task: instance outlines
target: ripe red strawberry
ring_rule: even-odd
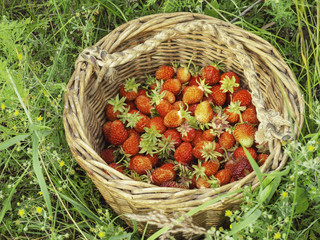
[[[178,101],[174,102],[172,106],[174,110],[175,109],[179,111],[180,109],[184,109],[185,111],[186,107],[186,106],[183,101]]]
[[[140,84],[139,84],[135,82],[135,78],[128,78],[125,83],[122,85],[120,87],[119,93],[121,97],[125,97],[127,99],[124,101],[129,102],[135,100],[138,95],[138,88]]]
[[[174,142],[174,147],[177,148],[182,142],[180,135],[180,134],[176,129],[170,128],[165,131],[163,135],[167,138],[170,137]]]
[[[231,133],[224,131],[226,132],[223,132],[220,136],[218,141],[221,147],[225,148],[227,150],[233,147],[235,143],[235,141],[234,137]]]
[[[215,178],[219,180],[220,186],[221,186],[225,185],[229,183],[231,178],[231,170],[229,169],[223,169],[219,170],[215,175]]]
[[[257,125],[259,122],[257,118],[257,115],[255,109],[252,107],[250,107],[243,111],[242,116],[242,118],[243,122],[247,122],[253,125]]]
[[[215,151],[219,153],[220,155],[219,157],[218,155],[218,160],[222,160],[223,158],[224,151],[220,145],[219,143],[215,143]]]
[[[130,110],[137,109],[135,104],[132,100],[131,102],[127,102],[125,106],[125,108],[127,108],[130,112]]]
[[[208,141],[199,141],[195,146],[192,151],[193,156],[198,159],[202,161],[205,161],[219,159],[217,158],[221,155],[220,152],[216,151],[217,147],[217,143]]]
[[[114,111],[114,106],[110,104],[108,104],[106,108],[106,112],[105,112],[108,119],[108,120],[113,121],[118,119],[118,117],[117,117],[120,113],[120,111]]]
[[[236,73],[232,72],[226,72],[221,75],[220,80],[221,90],[222,88],[224,92],[234,93],[235,92],[240,88],[240,80]]]
[[[119,171],[120,173],[124,173],[124,166],[122,164],[113,162],[109,164],[110,167],[115,169]],[[105,170],[103,171],[107,173]]]
[[[251,99],[252,101],[251,95],[248,90],[244,89],[241,89],[239,90],[233,94],[232,99],[233,102],[240,101],[241,104],[239,105],[244,106],[249,106],[251,103]]]
[[[234,163],[232,169],[231,168],[232,175],[236,181],[244,177],[249,174],[249,173],[253,171],[253,169],[248,159],[245,157],[240,156]]]
[[[164,124],[166,127],[175,128],[179,126],[184,122],[184,118],[182,118],[180,111],[173,109],[165,116],[164,120]]]
[[[251,125],[246,123],[242,123],[235,126],[234,130],[234,134],[235,140],[245,147],[248,148],[249,148],[253,145],[255,136],[255,128]]]
[[[129,169],[130,169],[136,172],[141,175],[146,173],[146,171],[150,171],[152,168],[152,164],[149,158],[145,156],[141,155],[135,155],[134,158],[133,156],[129,162]]]
[[[126,139],[122,146],[123,149],[126,154],[134,155],[138,154],[139,150],[140,137],[134,134],[131,135],[131,136]]]
[[[138,90],[138,96],[142,95],[147,96],[147,90],[143,89],[139,89],[141,90]]]
[[[160,187],[168,187],[181,188],[188,189],[188,187],[175,181],[167,181],[169,182],[165,182],[160,185]]]
[[[193,75],[192,75],[190,80],[188,84],[188,86],[199,86],[199,84],[202,79],[200,78],[202,77],[197,74]]]
[[[131,110],[130,109],[129,114],[132,114],[138,112],[141,117],[137,124],[136,125],[134,129],[139,133],[141,133],[145,131],[144,129],[147,125],[150,120],[150,118],[146,115],[142,113],[137,110]]]
[[[220,166],[220,164],[218,160],[208,160],[210,161],[206,161],[201,163],[201,167],[204,167],[205,169],[204,173],[209,177],[217,173],[218,170]]]
[[[204,68],[202,71],[202,78],[205,79],[205,83],[209,85],[213,85],[219,82],[220,78],[220,71],[217,67],[217,66],[213,64],[205,67]]]
[[[183,99],[182,97],[183,102],[189,105],[191,104],[198,103],[202,100],[204,94],[202,90],[197,86],[189,86],[185,87],[185,90],[183,94]]]
[[[176,73],[177,80],[178,79],[181,83],[185,83],[189,81],[191,77],[191,73],[189,71],[188,67],[184,66],[180,66],[182,67],[179,67]]]
[[[127,128],[128,136],[128,137],[132,137],[130,136],[134,135],[139,138],[140,136],[140,134],[135,130],[131,128]]]
[[[166,80],[172,78],[174,76],[175,72],[174,68],[172,66],[168,66],[165,65],[161,66],[156,70],[156,71],[155,75],[158,80]]]
[[[111,123],[111,124],[109,132],[109,140],[111,144],[115,145],[119,145],[123,144],[123,142],[127,139],[128,135],[127,131],[124,126],[122,122],[120,120],[116,120]]]
[[[146,158],[147,156],[151,162],[153,167],[157,165],[159,161],[159,159],[158,154],[149,155],[151,154],[146,154]]]
[[[258,162],[261,167],[265,162],[266,160],[269,156],[269,155],[264,153],[260,153],[258,156]]]
[[[160,132],[162,134],[166,131],[167,127],[164,125],[164,121],[162,117],[153,117],[155,118],[151,118],[146,127],[151,128],[153,126],[154,126],[156,130]]]
[[[231,170],[234,163],[234,161],[235,160],[231,159],[227,161],[224,166],[224,169],[230,169]]]
[[[171,91],[167,90],[163,90],[159,93],[162,94],[163,94],[163,99],[167,100],[170,104],[173,104],[176,100],[175,96]]]
[[[157,168],[152,172],[151,179],[152,177],[152,182],[157,185],[160,185],[164,183],[169,181],[173,181],[175,179],[176,175],[177,174],[173,171],[169,171],[171,170],[166,169],[159,167],[161,168]]]
[[[187,142],[191,142],[194,138],[196,134],[196,130],[189,125],[188,122],[186,122],[183,124],[178,128],[177,129],[180,133],[180,138],[183,140],[181,141]]]
[[[229,117],[226,119],[230,124],[234,124],[238,122],[240,118],[238,113],[232,112],[227,111],[229,110],[228,106],[227,108],[225,108],[223,112]]]
[[[188,142],[184,142],[179,145],[179,146],[176,150],[174,154],[174,157],[176,161],[182,164],[186,165],[190,163],[193,159],[192,150],[192,145]]]
[[[116,149],[114,148],[106,148],[108,149],[103,149],[101,153],[101,157],[105,162],[109,164],[110,163],[114,162],[115,159],[114,152]]]
[[[188,110],[189,111],[191,116],[194,116],[194,113],[196,108],[198,104],[199,103],[194,103],[196,104],[190,104]]]
[[[201,176],[197,176],[199,177],[194,177],[193,182],[194,180],[196,188],[200,189],[205,188],[210,188],[210,184],[207,180],[207,179]]]
[[[163,98],[157,106],[156,104],[156,109],[159,114],[163,119],[167,114],[169,112],[173,109],[173,107],[170,103],[170,102],[164,99]]]
[[[195,110],[194,115],[197,121],[201,123],[207,123],[211,120],[212,120],[214,113],[212,108],[211,107],[210,103],[207,101],[201,101],[197,106]]]
[[[247,157],[244,151],[243,147],[239,147],[236,149],[235,150],[233,154],[234,158],[237,159],[241,156],[243,157]],[[257,158],[257,153],[255,149],[251,147],[252,148],[246,148],[249,152],[250,154],[253,158],[255,161]]]
[[[191,143],[193,147],[196,146],[199,142],[203,140],[203,133],[202,131],[197,129],[196,132],[196,134],[194,138]]]
[[[213,92],[210,95],[212,98],[214,104],[219,106],[223,106],[225,103],[227,98],[227,94],[224,92],[223,91],[220,87],[221,86],[217,84],[217,85],[212,86],[212,88],[210,90]]]
[[[216,135],[213,131],[213,129],[208,129],[204,131],[202,135],[203,140],[209,141],[213,141],[215,139]]]
[[[153,107],[151,103],[151,99],[149,97],[142,95],[138,96],[135,100],[135,103],[138,110],[144,114],[146,115],[150,115],[151,114],[151,110]]]
[[[163,83],[162,88],[162,90],[167,90],[171,92],[175,95],[179,95],[177,94],[180,92],[181,88],[181,82],[177,79],[172,78],[167,80]]]
[[[103,132],[106,142],[111,142],[109,141],[110,129],[112,121],[107,121],[103,126],[102,131],[103,129]]]

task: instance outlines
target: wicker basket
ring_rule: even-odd
[[[226,70],[233,70],[241,77],[242,83],[252,92],[252,101],[256,108],[260,124],[256,136],[256,141],[267,142],[271,154],[260,170],[266,173],[282,169],[286,163],[288,156],[281,151],[281,139],[285,137],[296,137],[303,123],[304,102],[293,74],[276,49],[263,39],[232,24],[204,15],[189,13],[171,13],[146,16],[121,25],[90,48],[84,50],[79,56],[75,64],[75,69],[67,88],[63,118],[67,141],[76,160],[88,174],[107,202],[131,227],[132,222],[127,214],[145,215],[154,211],[159,211],[169,219],[176,213],[184,213],[197,206],[224,193],[232,192],[245,185],[259,186],[254,172],[240,180],[216,189],[197,189],[189,190],[159,187],[139,181],[135,181],[111,168],[101,159],[100,152],[106,146],[101,126],[106,122],[105,113],[106,101],[117,93],[121,83],[131,76],[143,82],[146,78],[146,74],[153,74],[160,65],[169,64],[173,62],[187,63],[191,57],[196,65],[203,66],[212,62],[223,60]],[[237,208],[242,195],[238,193],[229,198],[209,206],[191,217],[193,224],[205,228],[220,225],[224,218],[224,210]],[[159,227],[149,224],[147,234],[154,232]],[[140,221],[137,227],[141,231],[145,228],[145,222]]]

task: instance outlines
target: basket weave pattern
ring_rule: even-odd
[[[170,217],[173,212],[185,212],[223,193],[231,192],[245,185],[257,186],[258,182],[254,172],[239,181],[214,189],[197,189],[189,190],[159,187],[146,183],[133,180],[108,166],[99,156],[105,145],[102,127],[106,120],[105,113],[106,101],[117,94],[119,87],[127,78],[134,77],[141,82],[145,81],[147,74],[153,74],[159,66],[176,62],[187,64],[191,57],[196,66],[204,66],[214,61],[223,61],[226,71],[234,71],[242,81],[242,85],[250,90],[260,123],[256,138],[260,142],[267,142],[271,154],[260,170],[266,173],[276,170],[280,170],[285,166],[288,156],[281,151],[281,139],[285,137],[296,137],[303,123],[304,102],[292,72],[274,47],[261,38],[236,26],[208,16],[189,13],[173,13],[152,15],[133,20],[117,28],[90,48],[84,50],[79,56],[75,64],[75,70],[69,82],[65,97],[64,124],[68,143],[73,154],[79,164],[84,168],[107,202],[128,224],[132,225],[131,220],[123,213],[144,214],[158,209]],[[221,224],[225,209],[235,209],[240,202],[241,194],[236,194],[231,198],[218,202],[193,216],[193,223],[206,228]],[[138,228],[142,231],[145,223],[139,221]],[[151,233],[156,230],[156,225],[148,228]],[[107,170],[109,174],[102,171]]]

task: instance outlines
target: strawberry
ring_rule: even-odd
[[[255,128],[251,125],[246,123],[242,123],[235,126],[234,130],[234,134],[235,140],[245,147],[248,148],[249,148],[253,145],[255,136]]]
[[[216,135],[213,130],[214,129],[208,129],[204,131],[202,135],[203,140],[212,141],[215,139]]]
[[[220,166],[220,164],[218,160],[208,160],[210,161],[206,161],[201,163],[201,167],[204,167],[205,169],[204,174],[205,172],[205,175],[209,177],[217,173],[218,170]]]
[[[150,171],[152,168],[152,164],[149,158],[145,156],[141,155],[135,155],[134,158],[133,156],[129,162],[129,169],[130,169],[136,172],[140,175],[144,174],[147,172],[145,171]]]
[[[181,137],[182,141],[187,142],[191,142],[194,138],[196,134],[196,130],[194,128],[190,127],[190,126],[187,121],[184,123],[179,127],[177,129],[180,133],[180,139]]]
[[[162,88],[162,90],[166,90],[171,92],[175,95],[178,95],[179,91],[180,93],[181,87],[181,82],[177,79],[172,78],[167,80],[163,83]]]
[[[155,118],[151,118],[146,127],[148,128],[152,128],[150,127],[154,126],[156,130],[160,132],[162,134],[166,131],[167,127],[164,125],[164,121],[162,117],[153,117]]]
[[[165,65],[161,66],[157,69],[155,74],[156,78],[156,79],[161,80],[166,80],[172,78],[174,76],[175,72],[174,68],[172,66],[168,66]]]
[[[168,187],[181,188],[188,189],[188,187],[175,181],[168,181],[163,183],[159,186],[162,187]]]
[[[167,100],[170,104],[171,104],[175,103],[176,99],[175,96],[171,91],[167,90],[162,90],[160,93],[160,95],[163,94],[163,99]]]
[[[188,110],[189,111],[191,116],[194,116],[194,113],[196,108],[198,104],[199,103],[194,103],[196,104],[190,104]]]
[[[191,77],[191,73],[189,71],[188,67],[182,65],[182,66],[177,69],[176,76],[178,80],[182,83],[185,83],[189,81]]]
[[[127,79],[125,84],[121,85],[120,88],[119,93],[121,97],[125,97],[127,99],[124,101],[129,102],[135,100],[138,95],[138,88],[140,85],[135,82],[135,78],[130,78],[128,79]]]
[[[186,106],[183,101],[178,101],[174,102],[172,106],[174,110],[175,109],[178,110],[182,109],[186,109]]]
[[[197,74],[193,75],[192,75],[190,80],[188,84],[188,86],[199,86],[200,81],[202,80],[201,76],[200,76]]]
[[[257,115],[255,109],[252,107],[250,107],[243,111],[242,116],[242,118],[243,122],[247,122],[253,125],[257,125],[259,122],[257,118]]]
[[[111,123],[111,124],[109,132],[109,140],[111,144],[115,145],[119,145],[123,144],[123,142],[127,139],[128,135],[127,130],[126,130],[124,125],[123,124],[120,120],[116,120]]]
[[[135,103],[138,110],[144,114],[146,115],[150,115],[151,114],[151,110],[153,107],[151,103],[151,99],[149,97],[142,95],[138,96],[135,100]]]
[[[213,115],[214,113],[212,108],[211,107],[210,103],[207,101],[201,101],[197,106],[195,110],[194,115],[197,121],[201,123],[208,123],[211,119],[212,121]]]
[[[218,160],[222,160],[223,158],[223,156],[224,152],[219,143],[215,143],[215,151],[218,152]]]
[[[234,161],[235,160],[231,159],[227,161],[224,166],[224,169],[230,169],[231,170],[234,163]]]
[[[223,113],[227,115],[228,116],[226,120],[231,124],[234,124],[238,122],[240,118],[239,119],[239,115],[238,113],[230,112],[229,113],[229,109],[228,107],[224,109]]]
[[[194,157],[202,161],[214,160],[218,158],[221,154],[220,152],[216,151],[216,144],[215,142],[205,141],[199,141],[192,150],[192,153]]]
[[[141,90],[138,90],[138,96],[144,95],[142,96],[147,96],[147,90],[143,89],[139,89]]]
[[[138,113],[141,118],[139,120],[134,128],[138,133],[141,133],[145,131],[144,129],[147,125],[150,120],[150,118],[146,115],[142,113],[137,110],[130,110],[129,113],[130,114]]]
[[[192,150],[192,145],[188,142],[184,142],[179,145],[179,146],[176,150],[174,154],[174,157],[176,161],[182,164],[186,165],[190,163],[193,159]]]
[[[195,183],[196,188],[201,189],[206,188],[210,188],[210,184],[207,179],[207,178],[200,176],[198,177],[196,179],[196,176],[193,180]]]
[[[217,84],[217,85],[212,86],[212,88],[210,90],[213,92],[210,95],[212,98],[213,103],[218,106],[222,106],[224,105],[226,101],[227,95],[220,87],[221,86]]]
[[[115,169],[119,171],[120,173],[124,173],[124,166],[123,165],[118,163],[113,162],[109,164],[110,167]],[[103,171],[107,173],[105,170]]]
[[[170,137],[174,142],[174,147],[177,148],[182,142],[180,135],[180,134],[176,129],[170,128],[171,129],[167,129],[163,134],[166,138]]]
[[[241,156],[243,157],[247,157],[244,151],[243,147],[239,147],[236,149],[235,150],[233,154],[234,158],[237,159]],[[257,153],[255,149],[251,147],[252,148],[246,148],[249,152],[253,159],[256,160],[257,158]]]
[[[225,92],[231,93],[231,94],[237,91],[240,87],[240,80],[236,73],[232,72],[226,72],[221,75],[220,80],[221,89]]]
[[[140,134],[135,130],[131,128],[127,128],[128,136],[128,137],[132,137],[130,136],[134,135],[139,138],[140,136]]]
[[[200,130],[196,129],[196,133],[194,138],[191,143],[194,148],[199,142],[203,140],[203,132]]]
[[[108,149],[103,149],[101,153],[101,158],[108,164],[112,163],[113,161],[114,163],[115,158],[114,153],[116,149],[114,148],[106,148]]]
[[[184,122],[184,118],[182,118],[181,113],[180,111],[173,109],[165,116],[164,120],[164,124],[166,127],[175,128],[179,126]]]
[[[239,101],[241,106],[249,106],[251,103],[251,99],[252,101],[251,95],[248,90],[244,89],[241,89],[239,90],[233,94],[232,99],[233,102]]]
[[[158,155],[157,154],[149,155],[151,154],[146,154],[146,158],[147,156],[151,162],[153,167],[157,165],[159,161]]]
[[[151,178],[152,176],[152,182],[157,185],[160,185],[164,183],[169,181],[173,181],[175,179],[176,175],[177,174],[173,171],[169,171],[171,170],[166,169],[159,167],[161,168],[156,168],[152,173]]]
[[[231,170],[229,169],[223,169],[219,170],[215,175],[215,178],[219,180],[220,186],[221,186],[225,185],[229,183],[231,178]]]
[[[172,171],[176,172],[175,171],[175,167],[176,165],[174,163],[170,162],[166,163],[165,163],[161,165],[161,168]]]
[[[235,143],[235,141],[234,136],[230,133],[226,131],[224,132],[220,135],[220,136],[218,141],[221,147],[222,147],[227,150],[233,147]]]
[[[249,173],[253,171],[253,169],[249,161],[246,157],[240,156],[234,163],[231,170],[232,174],[232,175],[236,181],[244,177],[249,174]]]
[[[265,162],[266,160],[269,156],[269,155],[264,153],[260,153],[258,156],[258,162],[261,167]]]
[[[103,126],[102,128],[103,132],[106,142],[110,142],[109,139],[110,133],[110,129],[112,122],[113,121],[107,121]]]
[[[133,134],[125,140],[122,146],[123,149],[125,153],[130,155],[134,155],[138,154],[139,150],[139,147],[140,137],[135,134]]]
[[[159,114],[163,119],[167,114],[169,112],[173,109],[173,107],[170,103],[170,102],[164,99],[163,99],[161,100],[160,100],[159,104],[156,105],[156,109]]]
[[[220,78],[220,71],[217,66],[216,64],[211,64],[213,65],[209,65],[203,68],[202,73],[201,75],[204,80],[205,78],[205,83],[209,85],[213,85],[219,82]]]
[[[116,97],[112,98],[107,101],[108,104],[106,110],[106,114],[108,118],[110,121],[114,121],[115,120],[119,118],[117,116],[122,113],[125,112],[125,106],[126,106],[125,102],[126,98],[124,97],[119,98],[119,94],[117,94]]]
[[[106,112],[105,112],[108,119],[108,120],[113,121],[118,119],[118,115],[122,113],[119,111],[114,111],[114,106],[110,104],[108,104],[106,108]]]
[[[182,100],[183,100],[183,102],[190,105],[190,104],[199,103],[203,97],[204,94],[202,90],[197,86],[186,86],[185,89]]]
[[[129,111],[135,109],[137,109],[135,104],[132,100],[131,102],[127,102],[125,106],[125,108],[129,109],[127,110]]]

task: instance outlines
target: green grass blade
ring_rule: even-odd
[[[248,159],[252,167],[256,174],[256,176],[257,176],[260,183],[260,188],[261,186],[263,178],[263,175],[258,165],[255,160],[254,160],[249,152],[246,148],[242,146],[246,155],[246,156]]]
[[[232,229],[229,233],[230,235],[234,235],[235,234],[249,225],[254,223],[261,215],[261,211],[258,209],[256,209],[256,210],[251,213],[253,214],[251,214],[245,218],[245,221],[238,223],[240,224],[233,223],[232,225]]]
[[[43,194],[44,199],[46,203],[47,208],[49,212],[50,216],[52,216],[52,208],[51,204],[50,195],[44,177],[40,164],[38,152],[39,140],[35,132],[32,135],[32,143],[33,163],[33,168],[35,173],[41,190]]]
[[[19,178],[13,187],[9,195],[4,202],[2,209],[0,213],[0,221],[1,223],[5,214],[8,210],[11,210],[11,200],[16,188],[24,176],[28,171],[30,166],[30,162],[29,164],[26,168],[23,173]]]
[[[21,134],[11,138],[1,143],[0,144],[0,151],[4,150],[14,145],[19,142],[24,140],[25,139],[30,136],[30,133],[26,133],[28,134]]]

